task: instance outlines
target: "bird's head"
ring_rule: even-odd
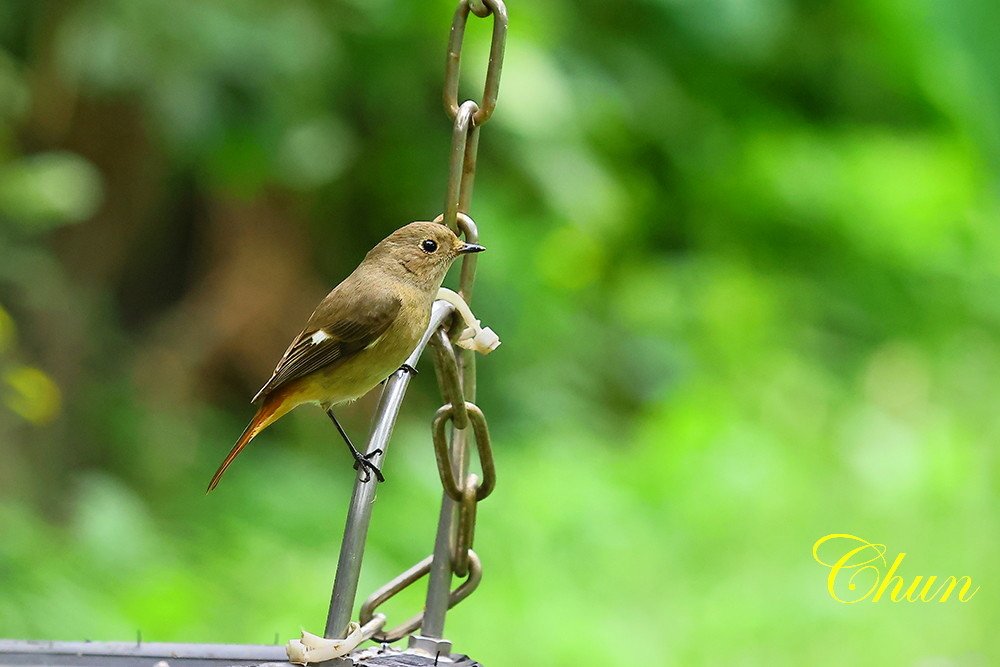
[[[441,284],[452,262],[461,255],[484,251],[483,246],[463,242],[446,225],[433,222],[413,222],[397,230],[377,245],[365,258],[376,261],[383,269],[401,279],[423,288],[436,290]]]

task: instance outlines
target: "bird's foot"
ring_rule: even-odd
[[[416,375],[420,372],[414,367],[406,363],[405,363],[400,366],[400,370]]]
[[[366,454],[362,454],[355,450],[353,453],[355,460],[353,468],[356,470],[363,469],[364,473],[363,483],[367,483],[371,479],[371,475],[374,474],[378,482],[384,482],[385,478],[379,467],[376,466],[370,459],[376,455],[382,453],[382,449],[376,449]]]

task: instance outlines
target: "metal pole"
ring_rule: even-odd
[[[358,471],[348,512],[325,631],[325,638],[344,638],[349,623],[352,619],[365,544],[372,513],[377,483],[372,476],[369,483],[362,482],[363,468]],[[392,374],[386,382],[374,417],[365,453],[379,449],[383,452],[370,458],[375,465],[381,467],[392,431],[404,396],[410,380],[410,374],[402,369]],[[414,368],[431,336],[452,313],[454,309],[448,302],[436,301],[433,305],[429,325],[422,338],[405,363]]]
[[[452,535],[457,513],[457,503],[445,492],[442,496],[442,501],[425,603],[425,612],[420,634],[425,637],[443,639],[445,618],[448,609],[451,583],[452,579],[451,546]],[[456,479],[465,480],[469,466],[467,439],[468,427],[464,429],[453,429],[451,446],[452,454],[452,466],[456,473]],[[471,352],[464,350],[458,357],[466,401],[475,402],[475,360]]]

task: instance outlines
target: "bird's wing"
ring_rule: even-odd
[[[273,375],[253,398],[252,403],[283,385],[329,365],[344,361],[373,343],[384,334],[398,314],[401,307],[401,300],[395,295],[367,295],[363,302],[345,303],[350,297],[335,290],[320,305],[313,314],[305,330],[293,341],[275,369]]]

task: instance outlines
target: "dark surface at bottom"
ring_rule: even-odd
[[[364,659],[357,663],[357,667],[422,667],[443,666],[433,658],[413,654],[395,653],[390,653]],[[450,666],[461,667],[482,667],[480,664],[463,655],[451,655],[452,663],[445,663]]]

